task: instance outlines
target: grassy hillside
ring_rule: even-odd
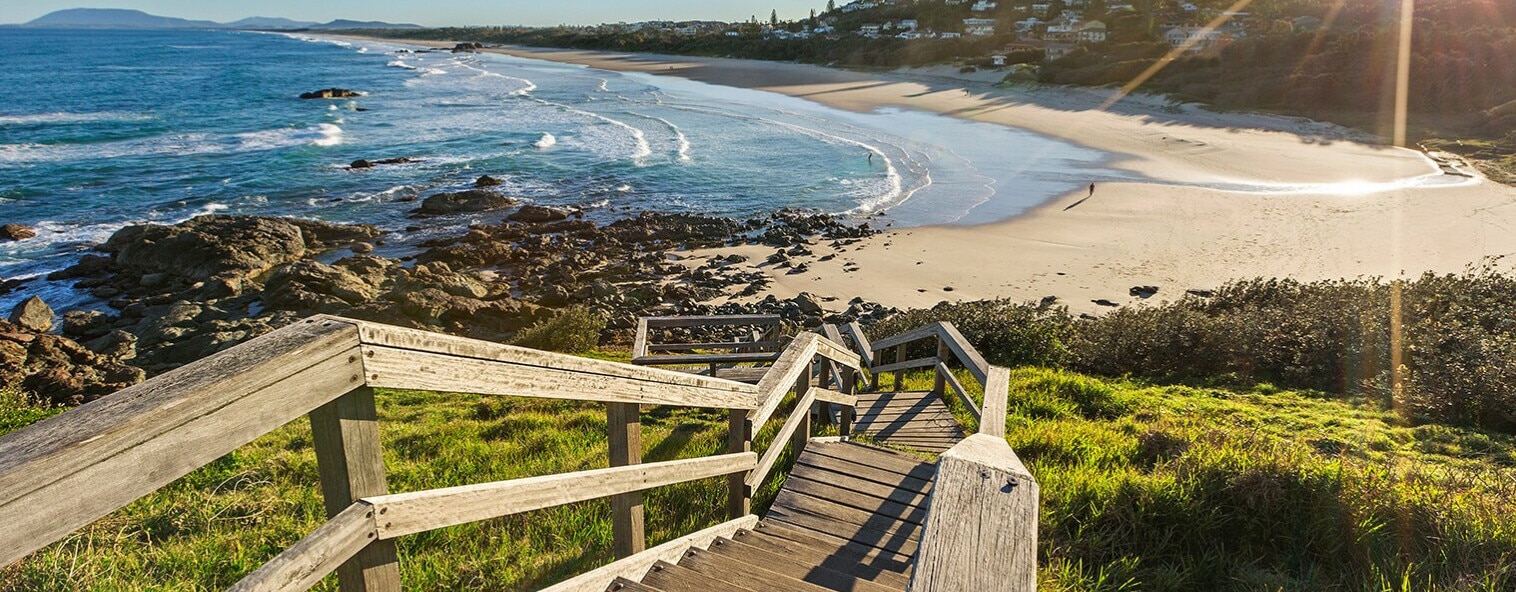
[[[1516,523],[1505,500],[1516,499],[1516,439],[1469,429],[1432,426],[1402,427],[1394,412],[1371,401],[1260,386],[1242,391],[1098,379],[1062,371],[1023,368],[1013,374],[1008,438],[1042,485],[1042,590],[1511,590],[1516,582]],[[297,421],[14,566],[0,569],[0,590],[223,589],[319,524],[322,513],[308,425]],[[594,404],[386,391],[378,398],[392,490],[402,491],[604,467],[606,459],[604,412]],[[608,503],[598,501],[402,538],[402,571],[407,589],[532,590],[609,560]],[[644,412],[646,459],[663,460],[715,454],[723,448],[726,419],[717,412],[659,408]],[[724,485],[710,480],[656,490],[648,496],[648,533],[653,543],[723,520]],[[913,387],[928,387],[929,375],[909,377]],[[336,589],[330,577],[321,590]],[[772,497],[773,483],[759,501]]]

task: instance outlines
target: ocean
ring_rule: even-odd
[[[504,181],[501,191],[530,203],[583,207],[591,218],[605,220],[646,210],[746,217],[792,206],[877,220],[876,225],[978,224],[1008,218],[1094,181],[1131,176],[1102,167],[1111,155],[1007,127],[903,110],[852,113],[781,95],[638,73],[618,73],[492,54],[417,53],[405,45],[247,32],[0,29],[0,55],[6,56],[0,87],[0,221],[37,227],[39,238],[0,245],[0,278],[38,277],[64,267],[124,225],[149,221],[171,223],[208,213],[283,215],[375,224],[389,231],[387,254],[400,254],[418,242],[475,223],[499,222],[499,213],[416,221],[407,217],[417,198],[466,187],[485,173]],[[37,292],[56,307],[89,306],[88,297],[62,285],[36,280],[17,293],[0,296],[0,311]],[[341,100],[300,100],[299,93],[330,87],[358,90],[365,96]],[[350,161],[409,158],[409,163],[349,171]]]

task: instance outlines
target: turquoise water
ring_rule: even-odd
[[[742,217],[794,206],[859,216],[886,212],[885,222],[898,226],[987,222],[1007,218],[1089,182],[1124,176],[1100,167],[1108,155],[1009,128],[914,112],[849,113],[784,96],[643,74],[623,74],[503,56],[412,53],[404,46],[255,33],[25,30],[0,30],[0,221],[33,225],[43,233],[38,239],[0,245],[0,277],[33,277],[71,264],[78,254],[125,224],[144,221],[175,222],[208,212],[292,215],[347,222],[370,222],[392,231],[391,251],[467,224],[498,221],[499,214],[433,220],[420,232],[406,232],[411,199],[466,186],[483,173],[502,178],[504,192],[531,202],[584,207],[601,220],[640,210],[693,212]],[[299,101],[300,92],[335,86],[359,90],[366,96],[342,101]],[[418,159],[410,164],[350,172],[347,162],[399,157]],[[24,293],[50,292],[54,301],[71,297],[67,287],[34,282]]]

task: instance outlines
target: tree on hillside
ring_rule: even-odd
[[[779,21],[777,15],[777,9],[773,9],[771,12],[770,25],[777,28]]]
[[[828,0],[826,12],[831,13],[836,11],[836,5],[835,0]]]

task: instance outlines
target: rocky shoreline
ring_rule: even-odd
[[[69,282],[107,304],[102,310],[65,310],[60,328],[53,328],[54,312],[35,297],[20,306],[0,328],[0,385],[14,385],[53,404],[80,404],[232,346],[313,314],[333,314],[502,342],[570,308],[586,310],[605,320],[601,343],[627,342],[639,316],[772,313],[798,328],[813,328],[825,322],[874,321],[892,312],[867,302],[831,303],[805,293],[792,299],[758,298],[770,280],[756,265],[802,260],[820,241],[845,246],[877,232],[866,223],[851,226],[830,215],[788,209],[750,220],[648,212],[604,224],[583,219],[579,212],[519,204],[488,189],[487,180],[477,190],[430,196],[415,214],[422,217],[463,212],[501,212],[501,222],[471,226],[463,233],[421,243],[414,254],[395,259],[372,254],[385,233],[374,226],[338,224],[282,217],[206,215],[172,226],[151,224],[125,227],[72,266],[48,277]],[[776,249],[768,261],[750,261],[737,256],[688,260],[685,250],[734,245],[765,245]],[[24,283],[10,288],[25,293]]]

